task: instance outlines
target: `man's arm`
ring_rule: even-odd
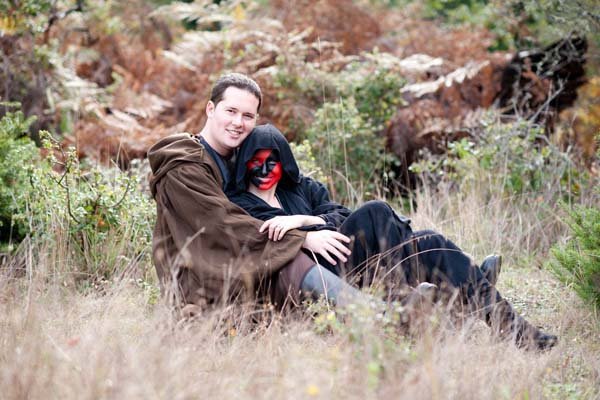
[[[267,262],[271,262],[275,252],[280,252],[291,247],[291,253],[296,254],[304,240],[305,234],[301,232],[294,232],[286,242],[273,246],[266,235],[257,233],[262,222],[250,216],[242,209],[229,201],[220,188],[206,165],[201,166],[191,163],[182,166],[170,172],[166,182],[165,191],[173,208],[183,214],[190,229],[196,231],[202,230],[201,236],[207,241],[214,243],[216,248],[221,248],[225,245],[229,248],[233,257],[237,257],[250,253],[254,258]]]
[[[163,250],[170,253],[176,250],[176,254],[168,254],[169,269],[190,268],[194,273],[209,298],[219,298],[227,287],[234,288],[239,285],[253,287],[264,277],[278,270],[294,258],[303,245],[306,233],[297,230],[290,232],[284,240],[277,242],[270,241],[266,234],[260,234],[258,230],[262,222],[248,215],[239,207],[228,200],[223,193],[211,167],[207,163],[193,162],[185,162],[167,171],[155,185],[155,198],[160,211],[160,231],[172,238],[172,246]],[[154,240],[160,248],[161,240]],[[155,249],[155,254],[160,254],[161,249]]]

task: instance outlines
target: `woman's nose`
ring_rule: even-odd
[[[267,175],[267,163],[265,163],[267,162],[263,163],[261,171],[264,177],[265,176]]]

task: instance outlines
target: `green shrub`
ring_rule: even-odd
[[[319,162],[319,166],[329,178],[329,182],[333,198],[352,204],[363,195],[368,198],[377,195],[376,191],[384,183],[392,161],[391,155],[385,153],[385,139],[377,134],[377,130],[366,116],[360,113],[354,98],[350,97],[334,103],[325,103],[316,113],[315,120],[307,132],[307,137]]]
[[[304,133],[312,148],[312,152],[316,157],[318,167],[327,175],[333,198],[351,204],[366,199],[382,196],[393,179],[393,167],[399,163],[394,154],[386,153],[385,138],[379,135],[388,120],[392,117],[401,101],[399,93],[406,80],[386,64],[386,57],[376,54],[363,54],[365,60],[351,64],[331,80],[327,85],[336,88],[336,101],[325,102],[316,112],[314,120]]]
[[[545,193],[555,199],[560,197],[568,201],[579,195],[588,178],[586,172],[577,168],[566,154],[550,143],[542,128],[525,120],[519,120],[512,123],[504,124],[494,119],[493,114],[489,114],[483,121],[483,127],[471,136],[449,144],[446,154],[436,155],[423,151],[419,162],[413,164],[410,168],[413,172],[419,173],[426,182],[434,185],[441,180],[452,181],[464,188],[471,187],[485,183],[491,195],[513,196],[528,193]]]
[[[560,0],[510,0],[506,1],[474,0],[423,0],[418,2],[421,8],[421,13],[424,18],[435,19],[447,24],[455,26],[467,25],[483,27],[491,31],[496,37],[495,42],[490,46],[490,50],[503,50],[534,46],[540,43],[549,43],[574,32],[588,35],[595,43],[600,44],[600,36],[597,28],[599,16],[595,0],[568,1]],[[415,0],[404,0],[405,3],[413,3]]]
[[[7,112],[0,120],[0,242],[19,241],[28,233],[28,227],[21,221],[15,221],[14,215],[23,211],[26,206],[26,196],[30,189],[30,179],[33,167],[39,160],[39,152],[32,140],[27,135],[28,127],[35,121],[34,117],[26,118],[21,111],[13,112]]]
[[[365,55],[371,62],[352,64],[337,77],[340,96],[346,98],[350,97],[354,98],[358,112],[371,126],[377,130],[383,129],[385,123],[391,119],[403,101],[400,95],[400,90],[406,82],[398,73],[379,64],[385,63],[386,55],[375,53]]]
[[[142,192],[142,173],[135,163],[130,171],[124,172],[115,167],[108,168],[97,165],[85,165],[78,160],[74,148],[64,152],[47,133],[43,141],[50,155],[35,169],[31,184],[37,189],[28,197],[29,207],[20,217],[30,221],[36,240],[55,248],[68,248],[70,257],[65,268],[75,277],[75,281],[84,285],[101,280],[108,280],[125,274],[146,275],[148,270],[134,271],[140,265],[149,265],[152,233],[155,216],[155,206],[148,193]],[[60,166],[60,172],[55,171],[51,166]],[[54,154],[62,155],[58,160]]]
[[[53,2],[49,0],[22,0],[18,1],[7,1],[0,2],[0,34],[4,33],[9,35],[14,34],[19,34],[25,31],[42,32],[47,23],[48,16],[47,15],[51,8]]]
[[[551,250],[555,260],[549,263],[550,269],[559,280],[566,284],[571,285],[578,295],[585,301],[593,305],[596,309],[600,309],[600,209],[596,207],[589,207],[579,206],[570,212],[569,225],[571,229],[572,237],[566,245],[556,246]]]
[[[65,277],[64,282],[72,282],[81,287],[95,286],[99,282],[121,277],[141,277],[146,281],[151,278],[150,257],[152,230],[155,218],[155,206],[149,195],[141,190],[143,170],[134,163],[132,169],[126,173],[115,167],[108,168],[80,163],[73,148],[65,152],[46,132],[41,132],[48,156],[41,160],[38,149],[28,140],[0,140],[0,154],[3,155],[5,146],[11,150],[0,164],[0,174],[4,183],[0,191],[3,215],[10,213],[10,221],[19,231],[22,237],[28,235],[40,258],[38,265],[53,259],[51,269]],[[3,118],[1,133],[26,129],[27,125],[19,112]],[[12,123],[12,131],[6,129],[8,118]]]
[[[308,140],[305,140],[300,143],[290,143],[291,149],[302,173],[303,174],[312,178],[320,182],[326,182],[326,178],[313,153],[311,145]]]

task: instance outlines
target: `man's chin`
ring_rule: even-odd
[[[239,138],[233,139],[235,138],[230,138],[228,141],[228,143],[229,147],[234,148],[236,148],[240,146],[243,141],[243,139]]]

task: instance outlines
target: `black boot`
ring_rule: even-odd
[[[480,269],[486,279],[494,286],[495,286],[499,275],[501,271],[502,257],[501,255],[497,255],[493,254],[486,257],[481,264]]]
[[[489,302],[489,297],[480,300],[487,301],[486,305],[483,307],[485,320],[492,329],[493,334],[501,339],[513,341],[516,346],[528,350],[536,350],[543,351],[548,350],[555,346],[558,340],[557,336],[546,333],[534,326],[522,317],[518,315],[509,302],[501,297],[495,290],[491,291],[495,294],[496,300],[493,304]]]
[[[523,318],[517,315],[513,328],[515,344],[519,347],[528,350],[535,350],[544,351],[549,350],[556,345],[558,341],[558,336],[546,333],[535,327]]]

